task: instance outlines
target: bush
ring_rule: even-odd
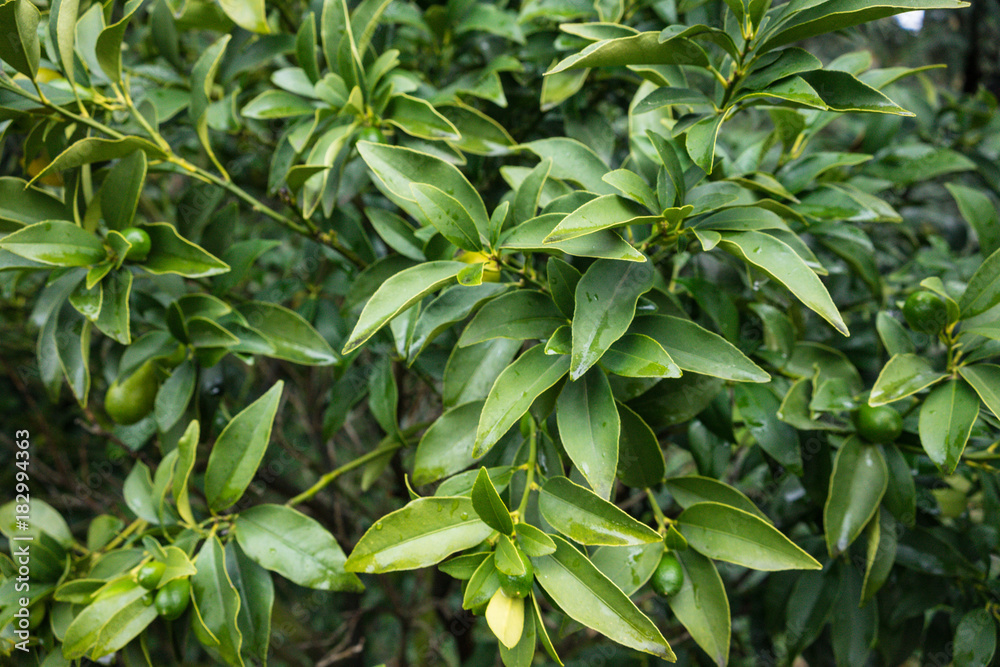
[[[881,19],[912,9],[958,10],[958,0],[647,2],[557,0],[416,2],[135,0],[119,3],[7,0],[0,5],[0,142],[0,282],[3,312],[3,409],[12,416],[4,481],[17,497],[0,509],[9,556],[0,556],[0,653],[47,667],[107,658],[127,665],[544,664],[649,664],[641,652],[687,664],[789,664],[802,655],[809,665],[993,664],[1000,613],[1000,453],[1000,241],[997,101],[988,91],[956,95],[926,66],[890,66],[830,35],[862,24],[904,35]]]

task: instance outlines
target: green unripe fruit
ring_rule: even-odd
[[[151,249],[151,240],[149,235],[146,231],[136,227],[129,227],[121,231],[122,234],[131,245],[126,254],[126,259],[131,261],[140,262],[146,259]]]
[[[944,300],[937,294],[927,291],[918,291],[910,295],[906,300],[903,307],[903,314],[911,329],[918,332],[933,335],[939,334],[948,322],[947,306]]]
[[[185,610],[189,603],[191,588],[189,578],[171,580],[158,591],[154,600],[154,604],[158,614],[167,620],[176,620]]]
[[[382,131],[375,127],[365,127],[358,132],[357,141],[364,141],[381,144],[387,143],[386,137]]]
[[[117,423],[127,425],[136,423],[150,413],[154,406],[155,398],[159,388],[159,381],[155,364],[148,360],[134,373],[122,382],[114,381],[109,388],[105,396],[105,409],[108,415]]]
[[[166,568],[164,562],[153,561],[142,566],[137,575],[137,582],[144,588],[151,590],[155,589],[159,583]]]
[[[901,415],[894,409],[888,406],[881,406],[873,407],[866,404],[860,407],[855,416],[855,421],[858,433],[862,438],[872,443],[889,443],[895,441],[902,432],[903,424]]]
[[[684,582],[684,570],[678,559],[673,553],[668,551],[664,553],[651,578],[651,585],[654,591],[661,597],[671,597],[679,592]]]
[[[531,592],[534,578],[533,568],[530,559],[524,558],[523,561],[525,565],[525,574],[516,576],[508,575],[498,570],[496,571],[500,582],[500,586],[503,591],[508,597],[517,598],[523,598]]]
[[[142,599],[145,606],[149,606],[154,603],[155,595],[154,591],[148,591],[143,597]]]

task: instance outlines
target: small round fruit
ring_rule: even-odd
[[[158,614],[167,620],[176,620],[185,610],[189,603],[191,586],[188,578],[171,580],[158,591],[154,600],[154,605]]]
[[[888,406],[881,406],[873,407],[866,404],[860,407],[855,416],[855,421],[859,435],[870,443],[889,443],[895,441],[902,432],[903,424],[901,415],[894,409]]]
[[[651,585],[654,591],[662,597],[669,597],[678,593],[684,582],[684,570],[676,556],[670,551],[664,553],[651,578]]]
[[[159,385],[156,367],[152,361],[146,361],[136,372],[120,383],[116,380],[108,389],[105,398],[105,409],[108,415],[117,423],[127,425],[134,424],[149,414],[153,408]]]
[[[136,227],[129,227],[121,231],[122,234],[131,245],[126,254],[126,259],[136,262],[140,262],[146,259],[151,249],[151,239],[146,231]]]
[[[500,581],[500,587],[508,597],[517,598],[523,598],[531,592],[534,578],[533,568],[529,559],[525,558],[522,560],[526,565],[526,571],[524,575],[516,576],[508,575],[498,570],[497,574]]]
[[[165,563],[158,561],[151,561],[140,568],[137,575],[137,582],[144,588],[148,590],[152,590],[156,588],[159,583],[166,568]]]
[[[481,252],[467,251],[461,254],[457,259],[462,262],[470,264],[483,263],[483,282],[500,282],[500,268],[498,262],[492,259],[487,255]]]
[[[948,319],[947,307],[945,301],[937,294],[927,291],[917,291],[910,295],[906,300],[903,307],[903,314],[911,329],[918,332],[933,335],[938,334],[947,323]]]
[[[381,144],[387,143],[386,135],[377,127],[364,127],[358,132],[357,141],[364,141]]]

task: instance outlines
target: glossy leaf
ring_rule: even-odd
[[[636,488],[648,488],[657,485],[663,478],[665,470],[664,456],[656,436],[648,424],[637,414],[624,404],[619,403],[620,433],[617,477],[626,485]]]
[[[745,425],[760,447],[783,466],[795,471],[802,471],[802,459],[798,434],[796,430],[787,424],[780,421],[777,415],[781,402],[768,386],[762,385],[740,384],[734,388],[734,402]]]
[[[357,576],[344,570],[346,556],[332,534],[317,521],[290,507],[262,503],[242,512],[233,523],[236,538],[246,555],[263,568],[273,571],[298,584],[313,589],[357,592],[364,589]]]
[[[537,581],[556,604],[571,618],[619,643],[672,661],[676,659],[668,644],[656,627],[615,584],[604,575],[582,554],[560,537],[554,537],[557,547],[553,554],[532,558]]]
[[[869,401],[870,405],[875,406],[887,404],[914,394],[936,383],[947,375],[938,371],[924,358],[915,354],[895,354],[882,369],[872,389]]]
[[[224,510],[237,502],[253,479],[262,460],[270,439],[271,430],[283,389],[283,381],[278,381],[266,393],[235,416],[225,427],[216,441],[208,460],[205,475],[205,493],[210,508],[215,511]]]
[[[563,355],[553,356],[544,354],[544,346],[536,345],[524,353],[500,374],[489,393],[480,418],[473,455],[477,457],[486,453],[528,410],[534,400],[566,375],[570,364],[569,358]]]
[[[613,343],[600,359],[600,364],[610,372],[625,377],[648,378],[680,378],[681,370],[661,345],[647,335],[627,333]]]
[[[767,382],[771,377],[730,343],[720,336],[707,330],[691,321],[671,316],[655,315],[636,319],[630,332],[648,336],[661,345],[681,370],[742,382]]]
[[[12,223],[18,226],[31,224],[48,220],[59,220],[68,216],[63,202],[42,189],[28,186],[26,181],[13,177],[5,176],[0,178],[0,221]],[[19,2],[9,2],[5,7],[10,7],[19,4]]]
[[[76,660],[88,655],[95,659],[115,652],[137,636],[157,617],[156,608],[144,603],[143,598],[147,593],[146,589],[131,581],[123,581],[113,594],[91,603],[75,616],[62,639],[62,653],[67,659]]]
[[[151,251],[141,265],[144,270],[157,275],[168,274],[175,274],[190,278],[208,277],[229,271],[229,266],[197,245],[179,235],[174,225],[164,222],[142,224],[140,228],[147,232],[151,240]]]
[[[400,570],[416,569],[436,564],[454,552],[470,548],[487,538],[494,531],[477,516],[470,499],[462,497],[433,497],[413,500],[404,507],[382,517],[362,536],[345,564],[346,571],[354,572],[379,573]]]
[[[639,522],[613,504],[587,489],[575,484],[565,477],[552,477],[544,484],[539,495],[539,508],[544,518],[561,533],[582,544],[593,545],[626,546],[660,541],[660,536],[648,526]]]
[[[564,59],[545,74],[552,75],[566,70],[590,67],[608,67],[632,65],[707,65],[708,61],[705,52],[691,40],[682,38],[661,42],[659,32],[651,31],[631,36],[602,40],[588,46],[580,52]]]
[[[575,307],[572,325],[572,365],[570,375],[572,380],[578,379],[601,358],[610,346],[626,332],[633,319],[638,298],[652,287],[655,271],[648,261],[641,264],[617,262],[612,260],[598,260],[584,273],[575,290]]]
[[[959,371],[963,379],[972,387],[989,410],[996,416],[1000,416],[1000,366],[992,364],[978,364],[960,367]]]
[[[398,314],[418,301],[453,280],[461,270],[467,267],[466,263],[453,261],[434,261],[424,263],[396,273],[381,285],[365,306],[357,323],[343,350],[345,355],[359,347]]]
[[[464,330],[458,344],[463,347],[496,338],[507,338],[515,340],[534,339],[544,339],[551,335],[558,327],[566,324],[566,318],[562,315],[548,295],[531,290],[520,289],[498,297],[482,307]]]
[[[225,546],[225,567],[240,598],[240,603],[237,624],[243,637],[242,651],[265,664],[268,655],[270,643],[272,611],[274,600],[274,585],[270,573],[249,559],[235,541],[230,541]]]
[[[40,56],[40,46],[38,36],[39,11],[30,0],[13,0],[0,4],[0,24],[14,28],[8,34],[8,39],[0,40],[0,59],[7,63],[17,71],[34,80],[38,68]]]
[[[920,409],[919,422],[919,433],[922,446],[933,462],[946,474],[952,473],[958,464],[977,418],[979,414],[979,397],[972,387],[962,380],[950,380],[935,389],[928,395]]]
[[[226,569],[224,549],[217,536],[213,535],[206,540],[197,556],[197,571],[191,578],[191,594],[201,623],[193,623],[194,633],[203,643],[230,665],[244,665],[241,653],[243,638],[238,626],[238,615],[241,602],[238,594]],[[210,635],[204,634],[207,629]]]
[[[266,34],[270,32],[266,19],[265,0],[220,0],[220,6],[229,18],[240,27],[251,32]]]
[[[35,182],[53,173],[68,170],[88,164],[125,157],[138,150],[143,151],[149,158],[160,159],[165,158],[165,153],[160,147],[145,139],[134,136],[127,136],[120,139],[107,139],[95,137],[84,138],[73,144],[57,156],[37,174],[33,177],[31,182]]]
[[[602,546],[593,551],[590,559],[595,566],[627,595],[631,596],[641,589],[649,580],[658,565],[663,554],[663,545],[661,541],[644,544],[627,546]]]
[[[445,412],[427,429],[417,446],[413,467],[413,482],[417,485],[428,484],[465,469],[475,461],[472,455],[479,420],[483,405],[482,399],[459,405]]]
[[[505,535],[513,534],[514,527],[509,511],[502,501],[487,472],[485,467],[479,469],[470,497],[474,509],[482,521],[495,530],[499,531]]]
[[[567,383],[563,388],[557,401],[556,412],[560,437],[567,454],[586,479],[596,494],[602,498],[609,498],[614,483],[618,460],[619,416],[608,380],[602,371],[596,369],[589,372],[579,380]]]
[[[249,325],[264,336],[274,349],[267,356],[287,360],[298,364],[320,366],[336,363],[340,359],[327,342],[312,325],[296,312],[277,304],[257,301],[240,304],[239,309]]]
[[[665,483],[675,501],[684,509],[700,502],[715,502],[727,505],[753,514],[770,523],[770,519],[745,495],[737,489],[718,480],[703,476],[692,475],[668,478]]]
[[[1000,302],[1000,249],[985,259],[969,280],[968,285],[959,300],[962,318],[968,318],[985,312]]]
[[[984,256],[989,256],[1000,248],[1000,217],[995,206],[990,198],[982,192],[963,185],[948,182],[945,186],[956,202],[962,216],[975,231],[979,243],[980,249]]]
[[[826,541],[829,553],[834,557],[847,550],[876,513],[889,481],[888,469],[880,451],[877,447],[864,444],[858,437],[850,437],[843,443],[835,459],[826,502],[824,506],[824,521]]]
[[[617,195],[606,195],[589,201],[565,217],[549,234],[545,239],[545,243],[555,243],[572,239],[606,229],[635,224],[651,224],[659,220],[661,216],[650,216],[648,210],[636,203]]]
[[[49,221],[32,224],[0,239],[0,248],[31,260],[57,266],[86,266],[94,264],[104,259],[106,252],[100,239],[95,235],[70,222],[64,221]]]
[[[715,565],[710,559],[692,550],[675,552],[684,572],[684,581],[679,592],[666,600],[670,609],[698,645],[704,650],[715,664],[724,667],[728,662],[731,631],[730,608],[726,592]]]
[[[771,525],[753,514],[715,502],[703,502],[691,506],[684,510],[676,520],[680,531],[693,549],[711,558],[732,563],[753,569],[769,571],[793,569],[822,569],[820,564]]]

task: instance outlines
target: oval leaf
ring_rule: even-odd
[[[660,541],[662,537],[646,525],[638,521],[613,504],[585,488],[576,484],[564,477],[553,477],[546,482],[539,493],[539,509],[546,520],[561,533],[582,544],[593,545],[622,546],[650,543]]]

